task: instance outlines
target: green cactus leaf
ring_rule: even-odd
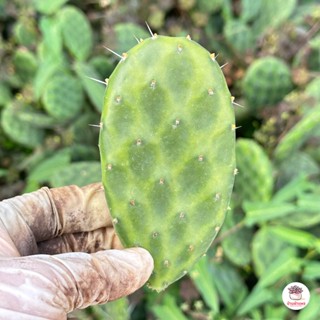
[[[149,287],[158,290],[163,290],[171,283],[183,276],[206,251],[223,223],[225,213],[228,207],[235,174],[235,149],[234,111],[231,102],[231,97],[219,65],[204,48],[188,38],[175,38],[160,36],[154,36],[143,41],[129,51],[118,65],[109,79],[101,121],[100,139],[99,143],[100,149],[103,181],[107,199],[115,224],[115,229],[125,247],[142,246],[149,250],[153,256],[155,263],[154,274],[150,277]]]
[[[73,143],[69,148],[72,158],[73,161],[94,161],[98,159],[99,157],[99,153],[97,147],[93,145],[88,145],[77,143]]]
[[[258,287],[254,287],[251,291],[249,295],[244,300],[237,311],[237,315],[241,316],[245,315],[254,310],[258,307],[262,305],[267,305],[268,303],[269,302],[274,300],[274,293],[269,289],[262,288]]]
[[[0,18],[2,18],[2,19],[6,17],[7,17],[6,7],[8,3],[8,1],[6,0],[0,0]]]
[[[104,308],[104,313],[100,314],[106,316],[106,320],[115,320],[113,319],[129,320],[130,318],[130,307],[128,298],[124,297],[113,301],[109,302],[103,306]]]
[[[17,110],[13,107],[8,106],[2,111],[1,118],[1,124],[4,131],[11,139],[17,143],[27,147],[32,148],[36,147],[42,144],[44,137],[44,131],[27,122],[20,120],[17,116]]]
[[[26,82],[31,81],[35,75],[38,63],[36,58],[34,54],[30,51],[26,50],[28,49],[23,48],[16,51],[13,57],[13,62],[15,70],[20,80],[22,85]]]
[[[101,113],[103,102],[105,91],[105,85],[98,83],[91,79],[96,79],[102,81],[106,79],[100,79],[100,77],[96,70],[91,65],[79,62],[75,63],[75,70],[82,83],[83,86],[91,102],[97,111]]]
[[[278,168],[278,173],[276,185],[278,190],[279,189],[291,181],[300,176],[305,176],[310,177],[318,175],[320,173],[320,169],[318,163],[308,154],[304,152],[295,152],[288,157],[285,161],[281,162]]]
[[[0,108],[5,106],[10,102],[12,98],[12,94],[10,89],[9,88],[5,83],[1,82],[0,83]]]
[[[264,288],[269,286],[274,285],[278,282],[283,278],[287,277],[292,274],[296,274],[300,271],[302,264],[302,259],[296,257],[294,252],[291,248],[287,248],[282,251],[272,262],[267,269],[261,276],[257,285],[259,287]]]
[[[8,174],[8,170],[0,168],[0,178],[4,177]]]
[[[253,36],[252,31],[249,26],[248,26],[239,20],[229,20],[226,24],[224,28],[224,34],[229,44],[235,51],[235,52],[244,53],[248,50],[253,48],[255,40]]]
[[[273,227],[265,226],[255,233],[252,243],[252,256],[253,260],[254,270],[257,276],[261,276],[267,273],[267,271],[277,257],[282,256],[285,251],[287,257],[294,257],[296,254],[296,248],[288,244],[284,241],[279,238],[274,236],[272,232]],[[272,250],[269,249],[272,248]]]
[[[80,161],[72,163],[66,167],[60,169],[55,171],[51,177],[49,182],[52,187],[59,187],[73,184],[81,187],[91,183],[93,183],[101,181],[101,169],[99,161]]]
[[[253,26],[254,33],[258,37],[267,30],[271,28],[275,28],[279,27],[283,23],[291,16],[295,9],[297,4],[297,0],[288,0],[285,2],[281,0],[272,0],[274,1],[266,0],[261,0],[261,4],[259,18],[255,19]]]
[[[237,175],[235,183],[235,192],[237,200],[241,202],[245,200],[254,201],[268,201],[272,196],[274,181],[272,164],[264,150],[260,145],[253,140],[242,138],[238,139],[236,144],[237,168],[239,172]]]
[[[243,82],[243,92],[247,102],[248,106],[256,109],[261,107],[273,105],[282,100],[286,94],[290,92],[293,86],[292,83],[290,69],[283,61],[278,58],[270,56],[267,56],[254,61],[247,70]]]
[[[294,127],[290,129],[277,146],[275,150],[274,154],[277,160],[283,160],[288,158],[297,150],[319,129],[320,125],[320,104],[307,113]]]
[[[217,289],[219,296],[227,307],[228,313],[233,314],[248,294],[248,290],[244,282],[243,278],[236,268],[232,267],[227,261],[218,262],[210,263],[209,267],[212,274],[214,284]]]
[[[261,7],[262,3],[262,0],[242,0],[241,4],[242,4],[241,10],[241,14],[240,19],[244,22],[248,22],[252,21],[257,17],[260,12]]]
[[[288,226],[302,229],[303,228],[309,228],[318,225],[320,222],[320,206],[319,193],[317,194],[305,195],[300,197],[297,202],[297,208],[288,218],[284,218],[276,220],[275,221],[280,224]]]
[[[17,41],[19,44],[24,46],[29,47],[36,44],[38,36],[36,24],[34,20],[29,17],[28,18],[24,17],[22,17],[16,24],[14,28],[15,37]]]
[[[297,316],[297,320],[306,320],[304,319],[313,320],[318,320],[318,319],[320,312],[320,297],[316,288],[310,292],[310,300],[308,304],[308,308],[303,308],[305,309],[300,310]]]
[[[166,294],[161,305],[157,304],[151,307],[152,312],[156,315],[157,319],[162,320],[186,320],[188,319],[183,313],[177,303],[175,299],[172,295]]]
[[[219,300],[217,291],[214,285],[214,278],[212,273],[209,267],[210,262],[206,255],[204,256],[195,264],[190,273],[191,279],[192,277],[193,282],[199,291],[202,297],[213,313],[214,314],[219,313]]]
[[[52,175],[55,171],[59,171],[66,168],[69,164],[71,160],[70,154],[67,150],[63,150],[59,152],[42,161],[36,166],[31,170],[28,176],[28,182],[30,183],[31,181],[39,183],[49,182],[52,176]]]
[[[29,124],[37,128],[51,128],[59,123],[58,122],[57,120],[43,113],[36,110],[31,106],[24,105],[21,109],[20,109],[18,115],[17,113],[17,118],[21,121],[27,124]]]
[[[41,13],[50,15],[58,11],[62,5],[69,1],[67,0],[58,0],[50,1],[36,0],[32,0],[33,6],[34,4],[35,9]]]
[[[42,45],[43,43],[42,58],[44,60],[49,60],[50,58],[54,61],[61,61],[63,54],[63,41],[58,18],[54,17],[49,17],[45,16],[40,19],[39,25],[43,38]]]
[[[305,265],[305,267],[303,271],[303,279],[307,280],[311,280],[320,279],[320,262],[318,261],[307,261]]]
[[[288,243],[298,247],[301,248],[309,249],[314,248],[319,248],[319,246],[320,240],[314,235],[308,232],[301,230],[283,226],[273,226],[271,230],[272,234],[282,240]]]
[[[309,83],[305,89],[305,93],[307,97],[313,100],[314,104],[316,103],[320,103],[320,89],[319,91],[320,85],[320,78],[318,77],[317,77]]]
[[[253,226],[255,224],[263,224],[268,221],[274,220],[278,218],[282,218],[285,219],[295,213],[297,209],[295,205],[291,203],[280,203],[274,201],[270,202],[265,202],[267,203],[259,202],[244,202],[242,207],[246,213],[246,217],[244,221],[245,225],[249,226]]]
[[[234,264],[238,266],[245,266],[249,264],[251,260],[251,243],[253,232],[249,227],[243,227],[232,233],[225,238],[222,242],[222,246],[225,256]],[[240,218],[236,215],[229,212],[226,217],[223,228],[222,227],[221,234],[227,232],[239,222]],[[241,250],[241,255],[238,254]]]
[[[277,191],[272,200],[275,202],[282,202],[293,201],[298,197],[299,197],[305,193],[312,192],[314,191],[314,184],[310,181],[303,175],[299,175],[298,177],[294,179],[289,182],[279,190]]]
[[[128,51],[131,48],[137,43],[135,37],[138,39],[142,39],[146,38],[150,35],[149,34],[145,29],[138,25],[133,23],[118,23],[115,27],[115,36],[116,42],[115,47],[115,51],[121,54]]]
[[[43,96],[43,103],[46,110],[51,116],[57,119],[64,120],[68,120],[76,116],[81,111],[83,103],[83,92],[82,87],[80,81],[76,78],[70,75],[64,74],[54,76],[48,83],[44,91]]]
[[[35,96],[37,100],[40,99],[48,83],[53,77],[55,74],[59,74],[60,73],[65,72],[65,70],[62,65],[61,62],[53,58],[49,58],[44,60],[39,64],[38,69],[33,80],[34,92]]]
[[[88,320],[88,316],[90,319],[116,320],[130,320],[131,309],[129,303],[128,297],[125,297],[100,305],[91,306],[83,310],[75,310],[70,314],[71,318],[75,318],[78,320]]]
[[[319,35],[315,37],[309,41],[310,47],[313,49],[320,49],[320,37]]]
[[[110,76],[114,68],[114,65],[110,58],[104,55],[98,55],[89,60],[89,64],[99,75],[103,79],[105,79]]]
[[[205,0],[197,0],[197,8],[201,11],[207,13],[212,13],[217,11],[222,8],[226,1],[222,0],[209,1]]]
[[[70,143],[78,143],[90,145],[94,145],[97,139],[99,132],[98,128],[92,126],[99,124],[99,116],[91,112],[87,112],[80,116],[73,122],[65,133],[66,137],[66,140],[71,141]]]
[[[89,56],[91,52],[93,44],[93,37],[91,27],[87,18],[82,11],[72,6],[63,8],[59,13],[59,16],[61,20],[61,29],[63,36],[64,42],[66,46],[70,52],[77,60],[82,61],[86,60]]]

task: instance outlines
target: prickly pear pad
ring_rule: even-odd
[[[149,286],[159,291],[164,289],[171,283],[182,277],[207,250],[222,225],[229,202],[234,181],[235,165],[235,136],[234,113],[230,95],[224,77],[218,64],[212,55],[197,43],[187,38],[175,38],[156,35],[141,42],[125,54],[109,79],[102,115],[99,146],[101,157],[103,182],[108,203],[116,231],[125,247],[140,246],[149,250],[155,261],[154,272],[149,281]]]

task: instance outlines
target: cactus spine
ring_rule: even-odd
[[[229,202],[234,180],[235,166],[235,134],[234,113],[231,96],[220,68],[213,55],[189,38],[177,38],[153,35],[152,37],[142,41],[125,54],[109,79],[102,113],[99,145],[100,149],[102,169],[102,178],[108,203],[116,231],[125,247],[142,246],[150,251],[155,261],[155,269],[148,286],[159,291],[165,289],[169,284],[182,277],[206,251],[222,225]]]

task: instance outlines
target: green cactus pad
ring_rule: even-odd
[[[101,121],[100,146],[103,182],[115,229],[125,247],[140,246],[150,250],[155,262],[155,269],[148,286],[159,291],[165,289],[169,284],[182,277],[207,250],[222,225],[229,202],[234,180],[235,164],[235,137],[234,112],[229,91],[219,65],[205,49],[188,38],[173,38],[156,35],[141,42],[125,54],[109,79]]]
[[[277,237],[276,238],[272,232],[273,226],[264,226],[256,232],[253,238],[252,243],[252,257],[254,270],[257,276],[260,276],[264,274],[272,264],[276,258],[282,255],[284,251],[290,250],[292,253],[296,252],[296,248],[293,247]]]
[[[5,83],[1,82],[0,83],[0,108],[4,106],[10,102],[12,98],[12,94],[9,87]]]
[[[62,34],[64,39],[65,45],[73,56],[80,61],[83,61],[87,59],[91,51],[93,43],[93,37],[91,28],[88,20],[84,13],[80,10],[75,7],[69,6],[60,11],[61,25]]]
[[[138,39],[143,38],[147,38],[148,34],[146,30],[140,26],[134,23],[119,23],[117,24],[116,24],[114,29],[115,33],[116,44],[115,45],[115,50],[118,52],[124,52],[128,50],[136,44],[135,38],[131,35],[135,35]]]
[[[224,34],[228,43],[233,49],[235,52],[244,53],[248,50],[253,48],[255,40],[251,30],[250,27],[245,24],[241,21],[235,20],[229,20],[226,24],[224,30]]]
[[[237,140],[236,146],[237,162],[237,167],[239,171],[235,184],[235,195],[237,196],[237,200],[241,202],[245,200],[254,201],[267,201],[271,198],[274,184],[272,164],[263,148],[253,140],[241,138]]]
[[[260,35],[265,32],[271,28],[276,28],[282,25],[291,16],[295,9],[297,4],[297,0],[289,0],[285,1],[281,0],[265,0],[257,1],[254,2],[262,2],[259,5],[260,9],[258,18],[255,19],[252,28],[256,35]]]
[[[76,78],[70,75],[65,74],[61,74],[53,77],[48,83],[44,91],[43,96],[43,100],[44,106],[47,112],[52,116],[57,119],[63,120],[67,120],[77,115],[80,111],[82,107],[83,99],[83,92],[82,87],[80,81]]]
[[[15,70],[16,73],[21,83],[21,85],[24,85],[26,81],[27,82],[32,80],[36,72],[37,66],[37,60],[35,56],[32,52],[27,50],[28,49],[23,48],[16,51],[13,57],[13,62]]]
[[[283,160],[291,156],[293,152],[297,150],[320,128],[320,104],[307,113],[304,116],[300,121],[296,123],[294,127],[292,127],[282,139],[277,146],[274,153],[276,160]]]
[[[1,114],[1,125],[4,131],[11,139],[17,143],[30,148],[34,148],[42,144],[44,139],[44,131],[40,128],[35,127],[34,125],[24,121],[20,119],[17,115],[19,115],[19,109],[11,106],[7,106]]]
[[[25,18],[27,17],[22,16],[16,24],[14,28],[15,38],[20,45],[28,47],[35,45],[37,40],[38,35],[37,32],[36,24],[35,20],[30,18],[31,17]]]
[[[55,170],[49,180],[50,185],[53,187],[59,187],[74,184],[78,186],[84,186],[91,183],[99,182],[101,179],[100,163],[97,161],[80,161],[69,164],[67,167],[62,168],[59,170]]]
[[[50,1],[36,0],[32,0],[33,4],[36,10],[44,14],[48,14],[49,15],[55,13],[62,5],[68,1],[69,0],[60,0]]]
[[[244,227],[237,229],[234,233],[230,233],[222,242],[222,248],[225,256],[234,264],[238,266],[244,266],[249,264],[251,260],[251,241],[253,236],[253,232],[251,228]],[[229,211],[222,229],[221,234],[227,232],[233,228],[235,228],[242,218],[242,216],[238,214],[235,214],[231,211]],[[238,253],[241,251],[241,254]]]
[[[243,86],[244,95],[249,106],[253,108],[259,108],[272,105],[282,100],[287,93],[291,91],[293,85],[292,84],[290,70],[286,64],[281,60],[275,57],[267,56],[254,61],[253,63],[248,69],[244,77]]]
[[[102,105],[105,92],[105,87],[103,84],[99,85],[91,79],[99,79],[100,77],[98,73],[93,66],[81,62],[77,62],[74,66],[75,71],[82,83],[82,85],[89,99],[98,112],[101,113]]]
[[[278,169],[277,182],[277,189],[279,189],[291,181],[298,178],[300,176],[305,176],[309,177],[319,175],[320,173],[320,169],[318,165],[316,160],[311,157],[307,152],[297,152],[290,153],[290,157],[286,158],[285,157],[285,161],[281,162]]]

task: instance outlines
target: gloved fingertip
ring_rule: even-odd
[[[154,261],[150,253],[145,249],[141,247],[135,247],[131,248],[125,249],[123,251],[137,255],[137,261],[136,259],[137,264],[137,268],[141,268],[141,269],[146,275],[149,278],[153,270],[154,266]],[[147,278],[146,281],[148,280]]]
[[[106,284],[112,284],[110,287],[111,291],[109,293],[108,302],[130,294],[142,287],[148,280],[153,270],[154,264],[151,254],[146,249],[136,247],[135,248],[131,248],[119,250],[107,250],[98,252],[92,255],[99,259],[102,268],[104,268],[104,276]]]

